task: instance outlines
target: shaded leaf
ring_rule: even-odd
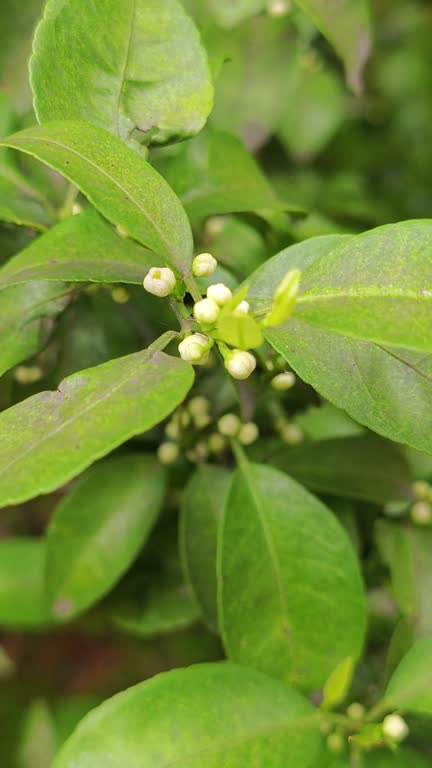
[[[385,692],[385,700],[390,708],[397,708],[418,714],[432,715],[432,637],[427,637],[416,641],[416,642],[404,657],[393,674]]]
[[[51,222],[50,217],[39,202],[33,198],[26,196],[18,190],[14,184],[0,177],[0,221],[26,227],[40,231],[45,231]]]
[[[45,599],[43,574],[45,561],[45,543],[43,539],[24,537],[4,539],[0,541],[0,626],[14,628],[43,626],[49,623],[50,619]]]

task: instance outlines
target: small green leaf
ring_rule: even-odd
[[[347,696],[351,683],[354,667],[353,658],[347,657],[340,662],[330,675],[325,684],[323,690],[323,698],[322,707],[325,709],[331,709],[342,703]]]
[[[192,385],[194,376],[193,367],[181,360],[150,348],[141,352],[116,359],[102,365],[78,372],[61,382],[56,391],[41,392],[0,414],[0,506],[16,503],[52,491],[77,475],[95,461],[132,437],[149,429],[169,415],[184,398]]]
[[[50,709],[45,701],[41,699],[36,699],[31,704],[26,714],[23,727],[23,731],[18,751],[18,768],[50,768],[57,750],[57,736],[56,727],[53,715]]]
[[[431,636],[418,640],[408,652],[394,672],[386,689],[385,698],[389,708],[399,708],[405,711],[423,715],[432,715],[432,640]]]
[[[84,719],[55,760],[53,768],[107,768],[107,754],[110,768],[169,766],[175,768],[240,768],[254,765],[269,768],[310,768],[318,757],[320,749],[319,722],[313,708],[301,695],[255,671],[231,663],[195,665],[187,669],[179,669],[157,676],[118,695],[95,710]],[[172,731],[175,723],[175,739]]]
[[[310,15],[318,27],[331,43],[344,62],[348,81],[352,89],[357,93],[362,91],[362,76],[364,67],[369,56],[371,45],[371,27],[367,0],[296,0],[306,13]]]
[[[36,282],[30,282],[24,285],[10,287],[0,293],[0,375],[37,352],[49,336],[50,328],[50,318],[54,317],[62,311],[70,300],[70,288],[63,283],[55,282],[50,283]]]
[[[244,350],[253,349],[259,347],[263,343],[264,339],[259,323],[250,315],[246,314],[237,314],[234,312],[230,314],[225,313],[218,318],[216,330],[212,335],[219,340],[234,347]]]
[[[131,240],[119,237],[112,228],[92,209],[88,209],[82,214],[70,217],[59,223],[42,236],[36,239],[26,248],[11,259],[0,271],[0,288],[34,280],[62,280],[67,281],[120,282],[141,284],[148,269],[154,265],[155,256]]]
[[[48,527],[47,538],[46,581],[51,610],[57,619],[69,619],[80,613],[102,597],[120,578],[135,558],[148,536],[160,510],[165,488],[165,476],[159,464],[153,459],[144,455],[127,453],[98,463],[87,471],[57,507]]]
[[[275,289],[272,305],[270,310],[263,320],[264,327],[271,327],[280,325],[288,320],[293,313],[296,305],[301,277],[301,270],[295,269],[289,271],[282,279]]]
[[[0,541],[0,626],[12,628],[45,626],[50,622],[50,618],[45,598],[43,576],[45,561],[45,544],[44,539],[24,537],[4,539]]]
[[[212,106],[213,93],[206,53],[200,42],[198,31],[178,0],[104,0],[102,5],[80,0],[50,0],[46,3],[44,17],[36,31],[30,67],[36,114],[41,123],[57,120],[85,120],[109,131],[123,141],[129,141],[135,130],[139,139],[150,139],[152,143],[162,143],[188,137],[202,130]]]
[[[27,129],[0,142],[0,146],[8,146],[35,157],[56,170],[77,186],[90,201],[107,219],[120,226],[133,238],[152,250],[160,257],[183,274],[189,272],[192,256],[192,236],[189,223],[182,207],[167,183],[145,160],[115,137],[102,129],[87,123],[64,121]]]
[[[15,185],[0,177],[0,221],[41,231],[45,231],[51,225],[51,219],[39,201],[25,195],[17,189]]]
[[[180,524],[180,545],[185,573],[207,624],[214,630],[218,631],[217,600],[216,563],[218,530],[232,474],[222,466],[202,465],[195,470],[188,483],[183,494]]]
[[[366,622],[365,600],[358,563],[347,535],[331,512],[319,501],[289,477],[267,466],[245,464],[234,475],[225,510],[219,542],[218,567],[220,621],[225,648],[230,659],[256,668],[307,691],[321,687],[338,664],[349,655],[355,661],[361,652]]]

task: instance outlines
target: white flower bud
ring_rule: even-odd
[[[276,375],[271,381],[271,385],[275,390],[280,391],[286,391],[293,387],[296,381],[295,373],[290,372],[285,372]]]
[[[256,359],[252,354],[246,351],[238,350],[234,350],[228,354],[224,361],[225,367],[232,377],[238,380],[245,380],[252,374],[256,367]]]
[[[384,735],[397,742],[403,741],[407,736],[409,732],[408,726],[404,719],[398,714],[394,713],[385,717],[382,725],[383,733]]]
[[[243,425],[240,430],[238,437],[239,441],[244,445],[250,445],[254,443],[258,439],[259,433],[258,427],[255,423],[251,422]]]
[[[245,300],[242,300],[237,306],[234,311],[235,316],[236,315],[246,315],[250,312],[250,307],[249,303]]]
[[[215,302],[220,306],[222,306],[228,302],[232,297],[232,292],[227,286],[222,283],[212,285],[207,288],[207,297]]]
[[[212,275],[216,270],[217,266],[217,261],[211,254],[207,253],[203,253],[198,255],[193,259],[192,266],[192,271],[194,276],[199,277],[208,277]]]
[[[198,415],[207,414],[209,409],[209,401],[206,397],[197,395],[199,396],[192,397],[187,406],[189,411],[193,416]]]
[[[41,367],[36,365],[32,366],[19,365],[14,370],[14,377],[17,382],[24,385],[36,383],[38,381],[44,376],[44,371]]]
[[[239,432],[242,426],[239,417],[234,414],[229,413],[221,417],[218,421],[218,427],[219,431],[223,436],[228,437],[235,437]]]
[[[281,433],[282,441],[288,444],[294,445],[298,444],[302,442],[304,437],[303,432],[299,426],[294,424],[285,424],[282,428]]]
[[[81,205],[78,203],[74,203],[72,207],[72,215],[74,216],[78,215],[83,212],[81,211],[83,210]]]
[[[193,423],[197,429],[203,429],[209,425],[211,421],[211,419],[208,413],[197,413],[192,415]]]
[[[215,432],[209,435],[208,440],[208,447],[210,452],[214,454],[218,454],[222,452],[225,448],[226,444],[224,437],[220,434]]]
[[[172,464],[176,461],[179,455],[179,448],[177,444],[172,442],[165,442],[159,445],[157,453],[160,463],[167,465]]]
[[[201,324],[211,325],[215,322],[220,312],[220,307],[216,302],[209,298],[204,298],[194,305],[193,313],[196,320]]]
[[[169,268],[165,267],[152,267],[146,276],[143,283],[144,289],[150,293],[158,297],[165,297],[171,294],[176,284],[176,278],[173,271]]]
[[[196,365],[202,364],[206,361],[209,348],[209,338],[201,333],[196,333],[186,337],[179,345],[178,348],[181,358],[186,361]]]
[[[270,16],[275,17],[280,17],[286,15],[291,11],[292,7],[291,0],[271,0],[268,7],[268,12]]]
[[[425,501],[417,501],[411,508],[410,512],[413,522],[419,525],[428,525],[432,523],[432,506],[429,502]]]

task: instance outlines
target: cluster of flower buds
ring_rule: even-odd
[[[210,405],[209,400],[205,397],[198,395],[189,400],[185,406],[177,409],[165,426],[165,435],[167,440],[160,444],[158,451],[158,457],[160,462],[164,464],[171,464],[177,461],[180,455],[181,450],[180,445],[188,443],[188,438],[184,439],[184,431],[188,429],[193,436],[194,430],[204,430],[211,422],[211,418],[209,410]],[[186,452],[188,458],[194,457],[193,460],[204,460],[208,457],[209,449],[204,441],[200,441],[195,444],[193,449]]]
[[[410,510],[411,519],[418,525],[432,525],[432,487],[429,483],[422,481],[415,481],[412,488],[415,499],[416,499]]]
[[[253,422],[249,422],[243,423],[237,415],[229,413],[221,417],[218,422],[218,429],[220,434],[224,437],[233,438],[237,438],[241,444],[245,445],[245,446],[253,444],[259,437],[259,427]]]

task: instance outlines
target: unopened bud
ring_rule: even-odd
[[[225,448],[226,442],[222,434],[216,432],[209,435],[208,440],[208,447],[210,452],[214,454],[218,454],[222,452]]]
[[[408,726],[404,719],[399,714],[395,713],[385,717],[382,726],[383,734],[394,741],[399,742],[403,741],[407,736],[409,732]]]
[[[171,440],[177,440],[180,436],[180,428],[178,420],[170,420],[165,427],[165,435]]]
[[[227,286],[222,283],[212,285],[207,288],[207,297],[215,302],[220,306],[222,306],[228,302],[232,297],[232,292]]]
[[[169,268],[165,267],[154,267],[150,269],[143,282],[144,289],[150,293],[158,297],[165,297],[171,294],[175,287],[176,283],[176,278],[173,271]]]
[[[210,347],[210,341],[208,337],[203,334],[196,333],[188,336],[181,342],[178,347],[180,355],[182,359],[195,365],[203,364],[206,361],[208,352]]]
[[[165,442],[160,444],[158,448],[157,455],[160,463],[167,465],[172,464],[178,459],[179,453],[179,448],[177,444],[172,442]]]
[[[422,481],[415,481],[412,486],[412,490],[414,495],[417,500],[427,500],[432,497],[432,489],[430,485],[426,482]]]
[[[281,437],[283,441],[287,444],[294,445],[298,444],[302,442],[304,437],[302,429],[298,425],[292,424],[285,424],[281,430]]]
[[[239,441],[244,445],[250,445],[254,443],[258,439],[259,435],[259,431],[258,427],[255,423],[251,422],[243,425],[240,430],[238,437]]]
[[[276,375],[271,381],[271,385],[275,390],[280,391],[287,391],[295,385],[296,379],[295,374],[291,372],[285,372]]]
[[[233,350],[225,356],[224,364],[226,369],[232,377],[238,380],[245,380],[252,374],[256,367],[256,359],[252,354],[246,351],[238,350]]]
[[[419,525],[428,525],[432,523],[432,506],[429,502],[425,501],[416,501],[411,508],[410,512],[413,522]]]
[[[17,366],[14,371],[14,377],[17,382],[21,384],[31,384],[35,383],[41,379],[44,375],[43,369],[39,366],[23,366]]]
[[[226,414],[218,420],[218,427],[219,431],[223,436],[228,437],[235,437],[239,432],[242,426],[239,417],[234,414]]]
[[[192,266],[192,271],[194,276],[199,277],[208,277],[212,275],[216,270],[217,266],[217,261],[211,254],[207,253],[203,253],[198,255],[193,259]]]
[[[206,443],[200,440],[195,446],[194,451],[195,457],[197,461],[201,462],[205,461],[208,457],[209,452],[208,447]]]
[[[353,703],[349,705],[346,711],[349,718],[356,721],[360,721],[364,719],[365,713],[365,708],[361,703],[357,702],[353,702]]]
[[[340,732],[334,732],[329,735],[326,742],[328,750],[334,754],[341,754],[344,750],[345,746],[345,742],[344,738]]]
[[[111,295],[114,302],[119,304],[123,304],[128,302],[130,298],[129,292],[126,287],[120,285],[114,287],[111,292]]]
[[[190,400],[187,405],[189,412],[193,415],[207,414],[209,409],[209,401],[207,397],[197,395]]]
[[[245,300],[243,300],[235,307],[234,312],[235,315],[246,315],[250,312],[250,307],[249,303]]]
[[[220,307],[215,301],[210,298],[204,298],[194,305],[193,313],[195,318],[200,324],[211,325],[216,321],[220,313]]]

